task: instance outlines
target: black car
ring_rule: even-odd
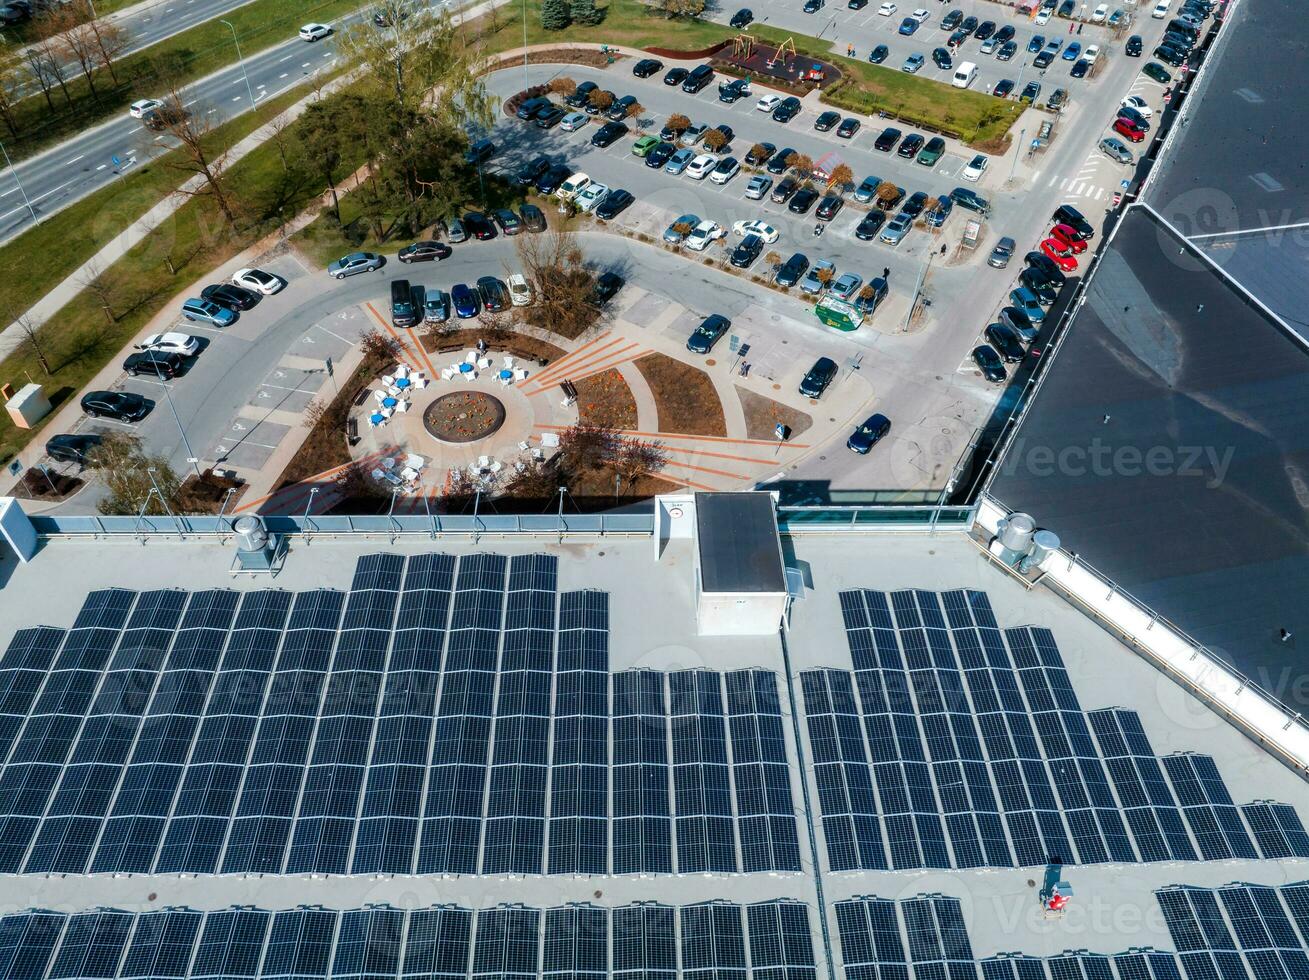
[[[594,146],[602,148],[609,146],[629,132],[629,128],[625,123],[610,121],[600,127],[592,137],[590,142]]]
[[[1150,125],[1143,115],[1137,110],[1130,106],[1123,106],[1118,109],[1118,117],[1127,119],[1137,128],[1145,132],[1149,131]]]
[[[1095,232],[1093,228],[1081,212],[1071,205],[1063,204],[1052,213],[1052,221],[1057,224],[1066,224],[1071,226],[1083,240],[1089,240],[1094,237]]]
[[[85,466],[92,451],[102,443],[101,435],[89,434],[60,434],[54,436],[45,443],[45,454],[56,462],[74,463],[80,466]]]
[[[887,45],[883,44],[878,44],[870,52],[868,56],[868,62],[875,64],[880,64],[884,62],[889,55],[889,49]]]
[[[724,140],[719,150],[725,152],[729,149],[731,141],[734,135],[734,131],[731,126],[724,124],[719,124],[712,128],[722,133]]]
[[[931,58],[938,69],[947,70],[953,67],[953,61],[948,51],[942,47],[938,47],[932,50]]]
[[[492,212],[492,217],[500,232],[508,236],[518,235],[523,229],[519,217],[510,208],[502,208]]]
[[[689,351],[699,354],[708,354],[717,342],[731,328],[731,321],[726,317],[716,314],[712,314],[704,319],[688,339],[686,347]]]
[[[523,100],[518,107],[515,114],[518,119],[525,121],[533,119],[539,112],[549,107],[551,103],[547,97],[541,96]]]
[[[820,220],[826,221],[830,221],[839,213],[843,206],[844,202],[840,196],[835,194],[830,194],[822,198],[815,212],[815,216]]]
[[[989,343],[1000,355],[1006,363],[1016,363],[1021,361],[1025,355],[1025,351],[1017,334],[1005,324],[996,322],[989,325],[985,331],[985,338]]]
[[[900,130],[893,127],[886,127],[876,139],[873,147],[879,151],[888,152],[893,149],[903,133]]]
[[[463,224],[470,236],[480,241],[493,240],[496,236],[496,229],[488,218],[481,212],[472,211],[465,214],[463,218]]]
[[[855,228],[855,235],[859,240],[868,241],[875,239],[886,219],[886,213],[880,210],[872,210],[866,214]]]
[[[535,185],[538,192],[544,195],[552,195],[565,180],[572,175],[571,168],[564,165],[555,165],[538,178]]]
[[[785,203],[795,193],[799,186],[799,182],[797,178],[793,176],[787,176],[775,185],[771,194],[771,199],[773,203]]]
[[[1045,278],[1041,271],[1029,267],[1021,272],[1019,276],[1020,285],[1032,291],[1036,296],[1039,303],[1044,306],[1051,306],[1057,298],[1058,290],[1056,286]]]
[[[637,104],[636,96],[626,95],[616,100],[605,113],[607,119],[618,122],[628,118],[630,107]]]
[[[1047,50],[1042,50],[1033,60],[1033,65],[1038,69],[1045,69],[1054,61],[1055,54]],[[1029,83],[1029,86],[1034,83]]]
[[[202,298],[230,310],[241,311],[250,309],[258,303],[261,297],[252,291],[230,283],[224,283],[207,286],[201,291]]]
[[[783,99],[773,110],[771,115],[774,121],[785,123],[789,122],[801,109],[801,104],[799,99],[792,96]]]
[[[135,376],[145,375],[150,377],[171,379],[183,371],[183,360],[178,354],[156,350],[146,350],[128,355],[123,364],[123,368],[126,372]]]
[[[481,276],[476,283],[476,288],[484,310],[491,312],[499,312],[509,308],[511,302],[507,286],[495,276]]]
[[[578,84],[573,93],[564,98],[565,104],[576,109],[584,107],[588,102],[591,94],[599,88],[598,84],[592,81],[585,81]]]
[[[1057,12],[1058,16],[1070,19],[1076,6],[1076,0],[1063,0]]]
[[[606,220],[611,220],[633,203],[635,199],[631,193],[624,189],[613,189],[606,194],[600,205],[596,207],[595,213],[598,218]]]
[[[856,453],[862,455],[867,454],[889,431],[891,424],[889,418],[879,413],[871,416],[858,426],[848,439],[846,444],[847,448]]]
[[[745,164],[752,166],[762,166],[766,164],[772,156],[776,149],[775,145],[767,142],[762,142],[752,146],[745,158]]]
[[[531,232],[540,232],[545,230],[547,226],[544,215],[540,208],[532,204],[523,204],[519,210],[519,215],[524,228]]]
[[[860,290],[856,296],[854,302],[855,308],[865,316],[871,316],[886,296],[888,291],[888,285],[885,278],[875,277]]]
[[[1024,261],[1027,267],[1039,271],[1042,275],[1044,280],[1056,286],[1061,287],[1066,283],[1066,275],[1050,257],[1039,251],[1033,251],[1026,254]]]
[[[829,110],[820,114],[815,121],[814,127],[815,131],[824,132],[828,131],[839,124],[842,118],[839,112]]]
[[[825,3],[825,0],[806,0],[802,8],[804,13],[815,13],[823,7]]]
[[[645,165],[650,168],[657,169],[662,168],[676,150],[676,146],[672,142],[662,141],[647,153],[645,160]]]
[[[860,10],[867,6],[868,0],[848,0],[847,8],[851,10]]]
[[[979,19],[975,16],[968,16],[960,23],[960,29],[968,35],[972,35],[979,27]]]
[[[766,168],[769,174],[780,175],[785,172],[789,165],[787,161],[797,152],[792,147],[786,147],[771,156]]]
[[[543,155],[536,157],[519,169],[515,176],[516,183],[525,186],[533,184],[552,167],[549,157]]]
[[[842,120],[840,125],[837,130],[837,136],[843,138],[852,138],[858,131],[861,125],[860,121],[853,117],[847,117]]]
[[[412,243],[401,249],[396,256],[401,263],[408,263],[424,261],[438,261],[448,257],[452,254],[452,249],[444,243],[427,240]]]
[[[994,37],[998,43],[1003,43],[1015,37],[1016,32],[1014,27],[1010,25],[1006,25],[999,28]]]
[[[649,77],[662,69],[663,63],[657,59],[649,58],[639,60],[634,66],[633,71],[634,76],[641,78],[645,78]]]
[[[974,32],[973,36],[980,41],[988,40],[996,31],[996,24],[990,20],[980,23]]]
[[[598,277],[591,291],[590,300],[593,305],[601,306],[614,298],[625,284],[625,280],[615,272],[605,272]]]
[[[749,25],[754,19],[752,11],[748,8],[742,8],[735,13],[729,22],[730,26],[737,29],[741,29]]]
[[[81,409],[92,418],[108,418],[123,422],[135,422],[143,418],[149,413],[151,405],[142,395],[133,392],[107,391],[102,390],[89,392],[81,400]]]
[[[911,133],[904,138],[897,150],[897,155],[903,158],[912,159],[924,145],[925,139],[921,134]]]
[[[721,103],[733,104],[745,96],[749,91],[748,83],[743,79],[737,79],[720,85],[718,99]]]
[[[892,196],[886,197],[876,197],[874,201],[876,208],[883,212],[889,212],[895,208],[904,198],[905,192],[903,188],[895,186],[896,193]]]
[[[556,125],[569,113],[564,108],[559,106],[551,106],[538,114],[535,119],[535,125],[540,128],[547,129],[553,128]]]
[[[466,164],[479,166],[493,157],[496,152],[496,146],[490,139],[479,139],[471,144],[465,154],[464,160]]]
[[[670,86],[677,86],[682,84],[685,80],[689,73],[688,69],[680,67],[674,67],[664,74],[663,81],[664,84]]]
[[[1039,328],[1027,315],[1024,311],[1014,306],[1005,306],[1000,310],[999,317],[1000,322],[1010,328],[1024,341],[1029,343],[1035,340],[1039,334]]]
[[[1065,89],[1060,88],[1051,93],[1046,104],[1048,109],[1053,111],[1061,109],[1067,102],[1068,94]],[[1073,77],[1081,77],[1086,73],[1084,68],[1082,74],[1078,74],[1078,65],[1086,64],[1085,59],[1080,59],[1073,69],[1072,72]]]
[[[961,187],[956,187],[949,194],[955,205],[985,216],[990,214],[990,203],[975,192]]]
[[[837,364],[831,359],[826,357],[820,357],[806,374],[799,386],[799,394],[815,399],[819,398],[835,378],[838,370]]]
[[[798,252],[791,255],[778,270],[775,276],[776,284],[786,287],[791,287],[796,285],[809,269],[809,261],[803,253]]]
[[[1125,46],[1125,55],[1129,57],[1140,57],[1143,52],[1143,39],[1138,35],[1132,35],[1127,40]]]
[[[611,108],[618,98],[612,91],[607,90],[603,90],[608,97],[608,101],[600,100],[597,97],[599,93],[594,93],[582,108],[586,114],[594,116]],[[604,103],[604,109],[598,103]]]
[[[923,191],[913,193],[904,204],[901,210],[912,217],[916,218],[921,214],[928,199],[928,195]]]
[[[1185,61],[1187,56],[1186,52],[1178,48],[1163,45],[1159,45],[1153,52],[1155,58],[1173,67],[1180,67]]]
[[[795,193],[788,205],[788,209],[791,213],[803,215],[807,213],[820,196],[818,191],[811,188],[803,188]]]
[[[758,257],[761,253],[765,244],[762,238],[756,234],[750,234],[745,236],[734,250],[730,258],[730,263],[735,267],[744,269],[749,267]]]
[[[957,29],[963,19],[963,13],[959,10],[952,10],[943,18],[940,25],[941,29],[946,31],[951,32]]]
[[[958,49],[970,36],[969,32],[963,29],[958,29],[947,40],[947,46],[954,49]]]
[[[984,344],[979,346],[972,351],[972,359],[981,371],[986,380],[995,383],[1003,382],[1008,377],[999,354],[990,345]]]

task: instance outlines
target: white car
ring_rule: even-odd
[[[703,251],[712,241],[722,238],[726,233],[722,227],[711,219],[706,219],[698,224],[686,238],[684,243],[687,248],[697,251]]]
[[[200,350],[198,338],[179,332],[167,332],[148,336],[135,346],[140,350],[151,350],[174,354],[184,357],[191,357],[196,355]]]
[[[891,2],[883,2],[878,9],[878,15],[889,17],[895,14],[898,8],[896,3]]]
[[[512,305],[517,306],[526,306],[531,304],[533,296],[531,287],[525,277],[520,273],[514,273],[508,276],[507,283]]]
[[[762,97],[756,104],[756,110],[770,113],[782,100],[781,96],[769,94]]]
[[[1053,13],[1053,8],[1044,6],[1037,12],[1034,18],[1035,25],[1044,25],[1049,21]]]
[[[1168,16],[1170,5],[1170,0],[1160,0],[1153,9],[1151,16],[1155,19],[1162,19]]]
[[[574,203],[581,212],[589,212],[595,208],[609,191],[609,186],[599,182],[591,182],[574,197]]]
[[[559,124],[562,130],[570,132],[580,129],[586,125],[588,121],[586,113],[574,111],[569,113],[562,118]]]
[[[570,200],[577,196],[585,187],[591,183],[591,179],[585,173],[579,172],[566,179],[555,191],[555,196],[564,201]]]
[[[768,245],[774,244],[779,238],[779,231],[762,220],[756,219],[754,220],[743,220],[735,222],[732,228],[733,234],[737,237],[744,237],[751,234],[758,235]]]
[[[921,24],[926,22],[930,17],[930,11],[925,8],[917,8],[909,15]]]
[[[309,42],[314,42],[330,35],[333,29],[330,25],[318,23],[310,23],[301,27],[299,31],[299,35],[302,40]]]
[[[1099,46],[1092,44],[1085,48],[1082,54],[1082,59],[1087,61],[1088,65],[1095,63],[1098,58],[1099,52]]]
[[[1129,95],[1120,102],[1121,107],[1131,108],[1135,110],[1143,117],[1148,119],[1152,116],[1153,110],[1145,99],[1139,96]]]
[[[711,154],[699,154],[688,164],[684,172],[685,176],[701,181],[718,163],[718,158]]]
[[[724,185],[730,181],[740,170],[739,162],[733,157],[729,156],[722,159],[709,175],[709,179],[716,184]]]
[[[1090,16],[1090,21],[1094,23],[1100,23],[1104,21],[1108,15],[1109,9],[1107,4],[1101,2],[1094,10]]]
[[[961,176],[966,180],[975,182],[979,180],[987,168],[988,160],[986,156],[980,154],[973,157],[967,166],[962,171]]]
[[[141,119],[148,113],[163,107],[164,103],[162,101],[154,99],[142,99],[131,104],[129,108],[129,113],[132,118]]]
[[[261,270],[252,268],[243,268],[234,273],[230,280],[233,284],[263,295],[273,295],[280,291],[285,285],[285,281],[279,277]]]

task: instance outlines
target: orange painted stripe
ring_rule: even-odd
[[[551,387],[560,380],[570,376],[580,369],[579,365],[589,363],[611,355],[602,353],[617,344],[624,343],[624,337],[615,339],[583,357],[575,356],[580,352],[575,352],[566,359],[551,365],[529,380],[544,387]],[[631,342],[622,350],[627,350],[636,345],[636,342]]]
[[[743,462],[768,466],[776,465],[777,461],[775,458],[755,458],[714,452],[696,447],[697,448],[664,447],[670,452],[680,453],[697,456],[703,456],[712,458]]]
[[[569,380],[575,381],[584,380],[616,368],[620,365],[640,359],[651,353],[649,349],[642,348],[627,356],[613,361],[608,361],[593,368],[577,374],[569,374]]]
[[[616,338],[599,348],[591,349],[612,335],[610,330],[605,332],[596,337],[543,368],[528,380],[525,386],[540,383],[547,387],[553,383],[545,379],[566,375],[571,365],[581,358],[589,357],[597,351],[621,341],[621,338]]]
[[[674,477],[669,476],[670,482],[680,485],[706,491],[713,492],[715,488],[688,480],[684,478]],[[657,478],[664,478],[663,474],[659,474]]]
[[[696,466],[691,464],[674,462],[671,461],[666,464],[668,466],[716,475],[734,479],[745,480],[751,480],[755,478],[749,476],[711,468]]]
[[[412,328],[407,328],[407,332],[413,341],[417,351],[433,380],[437,378],[438,374],[434,368],[422,343],[420,338],[414,332]]]
[[[544,368],[542,373],[553,372],[558,366],[566,364],[573,358],[582,354],[594,346],[612,335],[612,331],[607,330],[571,351],[566,353],[561,358]]]
[[[741,439],[725,437],[702,436],[656,432],[647,432],[636,430],[621,430],[621,434],[663,439],[703,440],[701,441],[745,445],[761,445],[776,446],[776,440]],[[561,425],[538,423],[539,428],[562,431],[570,427]],[[807,444],[788,442],[784,446],[797,449],[812,448]]]
[[[398,334],[388,321],[379,314],[371,303],[366,302],[365,306],[378,322],[400,345],[402,352],[401,359],[406,361],[411,368],[417,369],[417,359],[413,358],[411,353],[403,338]]]

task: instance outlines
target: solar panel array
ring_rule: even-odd
[[[0,777],[0,873],[271,873],[570,874],[797,871],[801,864],[776,675],[762,670],[609,673],[607,594],[593,591],[558,593],[554,556],[371,555],[359,561],[349,593],[215,590],[202,592],[105,590],[90,595],[70,630],[20,630],[0,662],[0,745],[8,747]]]
[[[581,903],[544,909],[512,905],[477,910],[451,905],[406,911],[382,905],[340,911],[306,906],[274,912],[248,907],[202,912],[183,907],[136,914],[104,909],[70,915],[36,911],[0,917],[0,975],[10,980],[183,980],[187,978],[294,980],[331,977],[335,980],[463,980],[468,977],[543,980],[710,980],[815,980],[815,964],[808,907],[798,901],[780,900],[743,906],[722,901],[677,907],[650,902],[608,909]]]
[[[1156,893],[1188,980],[1283,980],[1308,980],[1309,962],[1305,947],[1309,939],[1309,884],[1304,883],[1276,888],[1236,883],[1212,890],[1177,886]]]
[[[847,591],[839,596],[854,669],[804,671],[801,680],[829,865],[834,870],[1044,865],[1049,861],[1090,864],[1309,855],[1309,840],[1293,808],[1271,804],[1253,805],[1237,810],[1210,756],[1188,754],[1157,758],[1134,712],[1118,709],[1083,712],[1050,631],[1031,627],[1000,630],[985,594],[979,592]]]

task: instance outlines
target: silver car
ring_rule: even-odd
[[[665,172],[671,175],[678,175],[682,174],[690,163],[697,155],[694,150],[687,148],[683,148],[676,151],[669,159],[664,168]]]
[[[1104,154],[1117,163],[1131,165],[1134,161],[1133,155],[1119,139],[1112,137],[1107,137],[1100,140],[1097,146]]]
[[[803,293],[816,294],[821,292],[826,288],[824,278],[830,283],[835,275],[836,267],[830,260],[820,259],[815,262],[799,285]],[[830,276],[819,278],[824,270],[830,273]]]
[[[686,214],[679,217],[669,225],[662,236],[665,243],[676,245],[681,244],[687,235],[701,223],[699,216],[694,214]],[[687,232],[678,231],[679,227],[685,227]]]
[[[376,270],[384,264],[381,256],[371,252],[356,252],[342,257],[328,266],[327,271],[333,278],[340,279],[357,274]]]
[[[988,258],[988,265],[994,268],[1001,269],[1006,268],[1016,249],[1016,242],[1012,237],[1006,236],[999,239]]]
[[[448,294],[439,289],[430,289],[425,292],[424,311],[425,322],[432,323],[443,323],[449,319],[450,307],[450,300]]]
[[[761,174],[757,174],[752,176],[745,190],[745,198],[752,200],[760,200],[766,195],[773,185],[773,179],[767,175]]]
[[[882,243],[894,246],[898,246],[912,226],[914,218],[903,211],[896,214],[883,230],[879,238]]]

